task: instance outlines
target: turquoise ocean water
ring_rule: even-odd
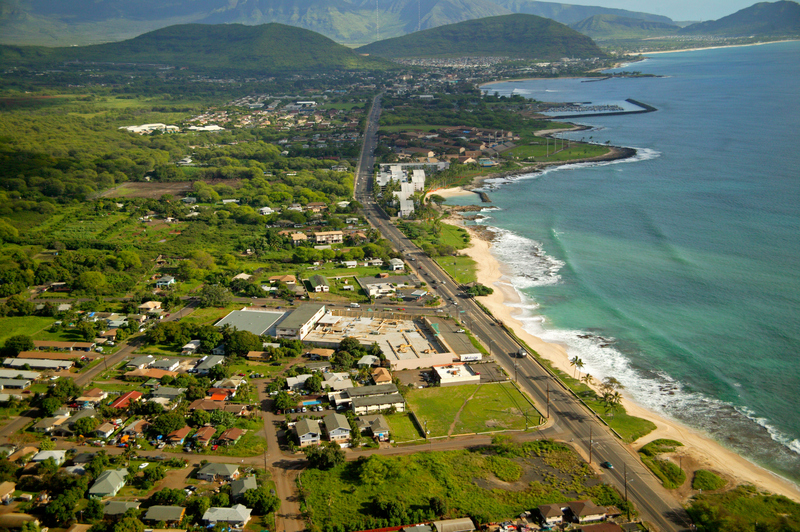
[[[493,202],[480,223],[496,228],[498,236],[493,253],[512,272],[506,280],[523,296],[524,324],[531,333],[565,345],[585,362],[584,370],[598,379],[613,375],[625,385],[624,393],[648,408],[702,430],[726,446],[800,484],[800,149],[798,145],[800,126],[800,42],[660,55],[625,68],[664,76],[659,78],[619,79],[588,83],[567,79],[523,81],[493,84],[484,89],[502,94],[516,93],[543,101],[613,103],[632,98],[655,106],[659,111],[650,114],[574,119],[594,129],[570,134],[574,138],[639,149],[637,158],[609,164],[563,167],[540,174],[490,182],[485,185]],[[472,198],[460,198],[449,203],[475,203]]]

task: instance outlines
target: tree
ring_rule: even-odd
[[[250,351],[262,350],[263,342],[260,337],[251,332],[242,330],[238,330],[228,334],[226,341],[226,354],[234,356],[244,356]]]
[[[165,488],[155,493],[149,498],[152,505],[162,505],[166,506],[175,505],[182,505],[186,499],[186,496],[184,490],[180,489]]]
[[[613,392],[613,391],[622,389],[625,387],[614,377],[609,376],[604,379],[601,388],[603,392]]]
[[[50,417],[58,410],[62,407],[63,403],[62,401],[54,397],[46,397],[41,401],[40,408],[46,417]]]
[[[38,463],[37,469],[37,473],[41,476],[47,475],[51,475],[55,474],[59,467],[58,463],[52,458],[48,458]]]
[[[305,381],[304,385],[305,389],[312,393],[319,393],[322,389],[322,384],[323,380],[320,374],[315,372],[310,378]]]
[[[179,429],[183,428],[186,424],[183,415],[176,412],[172,412],[163,414],[154,420],[151,425],[151,430],[157,434],[166,435]]]
[[[296,401],[289,395],[287,391],[280,391],[275,397],[275,407],[280,410],[285,410],[293,408],[296,406]]]
[[[85,271],[79,275],[76,283],[76,287],[90,293],[96,293],[101,292],[105,289],[107,281],[105,275],[98,271]]]
[[[204,496],[194,496],[188,500],[186,506],[187,512],[191,517],[194,522],[201,519],[203,514],[211,507],[211,502],[209,498]]]
[[[491,288],[481,284],[476,284],[467,289],[467,293],[473,296],[483,296],[492,294],[494,290]]]
[[[48,393],[48,397],[53,397],[65,402],[70,399],[79,395],[80,389],[71,378],[62,378],[57,381],[54,387],[49,389]]]
[[[256,515],[266,515],[278,510],[280,506],[280,501],[277,497],[270,494],[264,486],[258,488],[247,490],[243,495],[242,499],[245,506],[253,510]]]
[[[97,329],[95,324],[91,322],[86,321],[82,321],[76,325],[75,330],[79,334],[83,340],[87,341],[91,341],[97,337]]]
[[[199,427],[208,424],[211,420],[211,414],[206,411],[197,409],[191,415],[189,419],[189,424],[195,427]]]
[[[229,412],[222,410],[215,410],[211,413],[210,418],[211,424],[215,426],[221,426],[230,427],[234,425],[236,421],[235,415]]]
[[[4,355],[10,357],[16,357],[20,352],[34,350],[34,344],[30,336],[22,335],[16,335],[7,338],[4,344]]]
[[[159,465],[146,468],[143,472],[143,477],[147,482],[152,483],[156,482],[165,478],[166,474],[166,468]]]
[[[429,504],[431,509],[437,517],[441,517],[446,515],[448,511],[448,507],[447,502],[444,498],[438,497],[430,497]]]
[[[576,356],[571,359],[570,360],[570,365],[576,368],[576,372],[581,368],[585,365],[584,364],[582,360],[577,356]],[[575,378],[575,373],[574,376]]]
[[[78,435],[83,436],[87,436],[93,433],[97,427],[98,423],[99,423],[97,419],[90,417],[79,418],[74,424],[73,427],[74,432]]]
[[[98,499],[93,498],[89,500],[87,505],[84,509],[82,515],[84,522],[88,521],[92,521],[99,520],[103,518],[103,512],[104,506],[102,502]]]
[[[200,292],[199,298],[200,306],[205,307],[223,307],[230,303],[231,299],[230,292],[224,287],[220,285],[204,285]]]
[[[321,445],[306,448],[306,457],[310,466],[317,469],[326,470],[330,469],[340,464],[344,463],[345,459],[344,451],[340,448],[338,444],[334,442],[327,442]]]
[[[211,498],[211,505],[214,507],[228,507],[230,504],[230,499],[228,494],[224,492],[220,492],[214,494]]]
[[[129,516],[122,519],[113,526],[112,532],[144,532],[144,525],[139,519],[135,517]]]
[[[582,377],[581,381],[590,386],[594,383],[594,377],[590,374],[588,373]]]

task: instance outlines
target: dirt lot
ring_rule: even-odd
[[[427,386],[427,382],[423,378],[423,374],[427,374],[431,378],[431,369],[417,369],[413,370],[393,371],[393,376],[398,378],[403,385],[410,385],[412,384],[416,387],[423,387]]]

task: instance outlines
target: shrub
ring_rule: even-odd
[[[701,490],[708,491],[717,490],[723,488],[727,483],[726,481],[711,471],[705,470],[696,470],[692,483],[692,488],[695,490]]]

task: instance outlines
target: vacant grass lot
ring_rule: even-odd
[[[538,424],[540,414],[531,406],[520,392],[510,383],[483,385],[468,385],[448,387],[436,387],[412,390],[406,397],[411,408],[423,424],[427,420],[427,427],[432,437],[470,433],[514,429],[519,430],[525,428],[525,414],[529,415],[530,425]]]
[[[520,159],[529,159],[544,162],[564,161],[576,159],[598,157],[606,154],[610,152],[610,148],[592,144],[585,144],[572,142],[568,149],[565,142],[562,148],[561,140],[558,141],[558,152],[555,151],[555,144],[552,138],[548,142],[544,139],[537,139],[529,144],[516,147],[503,154],[505,156],[514,156]]]
[[[42,332],[56,321],[52,318],[29,316],[22,316],[20,317],[8,317],[0,318],[0,344],[4,343],[9,337],[17,335],[24,335],[33,337]]]
[[[390,438],[396,442],[402,442],[416,440],[424,437],[419,431],[408,413],[397,413],[385,416],[390,427]]]
[[[598,504],[618,506],[624,502],[613,489],[600,483],[585,463],[569,449],[553,442],[538,441],[519,446],[490,447],[475,451],[419,452],[412,455],[388,458],[376,455],[340,465],[328,471],[308,469],[301,474],[299,484],[314,529],[326,530],[328,526],[339,525],[339,530],[351,531],[390,526],[394,523],[420,522],[441,517],[469,516],[481,523],[512,518],[540,504],[561,502],[588,497]],[[445,516],[434,515],[429,501],[433,497],[442,498],[450,509]],[[395,514],[391,519],[388,514],[389,509]]]
[[[501,383],[497,384],[481,385],[471,400],[465,405],[454,430],[454,434],[493,431],[508,429],[522,430],[526,428],[525,416],[528,415],[528,423],[531,427],[539,424],[540,413],[533,407],[512,383]]]

